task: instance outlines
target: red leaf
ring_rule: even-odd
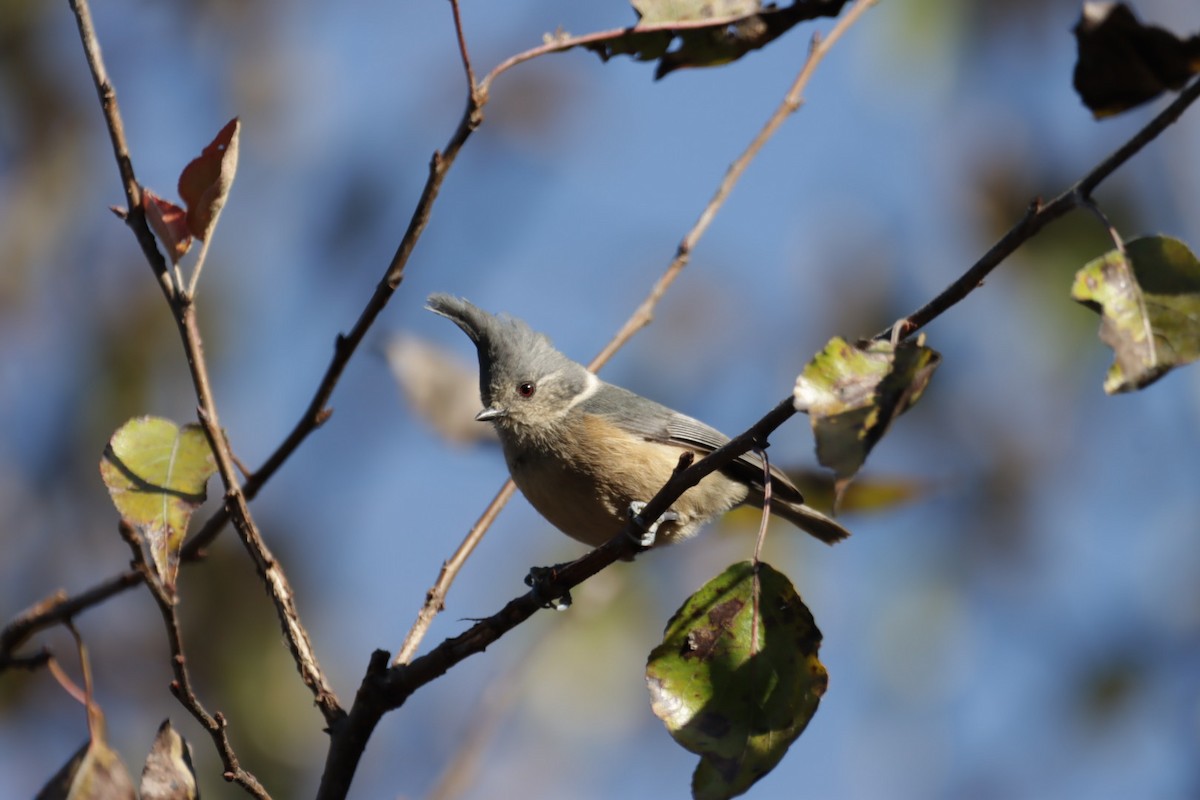
[[[176,265],[191,246],[192,236],[188,229],[184,210],[173,203],[158,196],[148,189],[144,189],[142,206],[151,229],[165,246],[172,263]]]
[[[198,157],[189,163],[180,174],[178,189],[180,196],[187,206],[187,225],[192,234],[198,238],[207,240],[227,197],[237,169],[240,122],[235,116],[217,135]]]

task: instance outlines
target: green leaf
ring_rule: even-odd
[[[215,471],[215,462],[205,434],[199,426],[191,424],[180,427],[170,420],[153,417],[142,417],[128,421],[111,438],[100,463],[101,476],[117,509],[123,517],[140,535],[149,552],[159,580],[167,587],[173,587],[178,565],[178,557],[191,515],[204,500],[207,480]]]
[[[701,756],[692,784],[693,797],[713,800],[738,796],[774,768],[811,719],[827,686],[827,672],[816,656],[822,638],[812,616],[787,578],[766,564],[736,563],[696,592],[669,621],[662,643],[651,652],[646,668],[653,710],[679,745]]]
[[[617,55],[629,55],[640,61],[660,61],[655,73],[656,80],[680,68],[716,66],[737,60],[748,52],[763,47],[801,22],[821,17],[836,17],[848,0],[795,0],[787,7],[772,5],[762,8],[760,0],[631,0],[640,17],[639,23],[614,37],[584,45],[605,60]]]
[[[872,341],[862,345],[851,345],[835,336],[797,378],[794,394],[795,409],[809,413],[817,444],[819,463],[834,470],[842,485],[859,470],[871,450],[886,432],[894,420],[917,402],[940,362],[940,354],[924,345],[923,337],[894,346],[888,341]]]
[[[1154,382],[1173,368],[1200,359],[1200,263],[1183,242],[1169,237],[1155,236],[1127,242],[1124,255],[1114,250],[1088,263],[1076,274],[1071,293],[1073,299],[1101,314],[1100,338],[1114,350],[1115,360],[1106,377],[1103,390],[1110,394],[1140,389]]]

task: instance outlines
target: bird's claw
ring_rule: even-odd
[[[657,537],[657,531],[660,525],[669,522],[676,522],[680,519],[677,513],[669,510],[665,512],[652,523],[647,523],[640,515],[648,503],[641,501],[632,501],[628,510],[631,518],[641,530],[640,534],[631,534],[631,537],[640,548],[650,548],[655,544]]]
[[[532,567],[524,580],[525,584],[531,588],[533,592],[542,602],[542,607],[560,611],[564,611],[571,606],[572,602],[571,592],[567,591],[555,597],[548,597],[547,586],[555,581],[560,565],[549,567]]]

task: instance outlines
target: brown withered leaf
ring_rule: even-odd
[[[586,49],[595,52],[605,61],[617,55],[628,55],[640,61],[658,61],[655,80],[679,69],[693,67],[717,66],[737,60],[750,51],[764,47],[799,23],[821,17],[836,17],[848,0],[795,0],[785,8],[770,4],[763,8],[758,0],[634,0],[632,4],[640,19],[637,25],[612,38],[585,45]]]
[[[193,237],[189,230],[184,209],[173,203],[160,197],[148,189],[144,189],[142,205],[148,223],[155,234],[163,244],[172,263],[177,265],[190,248]]]
[[[187,227],[196,238],[207,240],[225,203],[237,170],[240,121],[235,116],[217,135],[198,157],[190,162],[180,174],[178,188],[179,194],[187,207]]]

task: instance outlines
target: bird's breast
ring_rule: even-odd
[[[629,506],[635,501],[648,502],[671,477],[684,450],[679,447],[645,440],[615,426],[603,418],[591,415],[541,441],[511,439],[504,442],[505,457],[513,480],[533,507],[562,532],[592,547],[602,544],[619,532],[629,519]],[[660,541],[671,541],[692,535],[704,522],[744,500],[747,488],[715,472],[689,491],[671,507],[680,519],[659,529]]]

